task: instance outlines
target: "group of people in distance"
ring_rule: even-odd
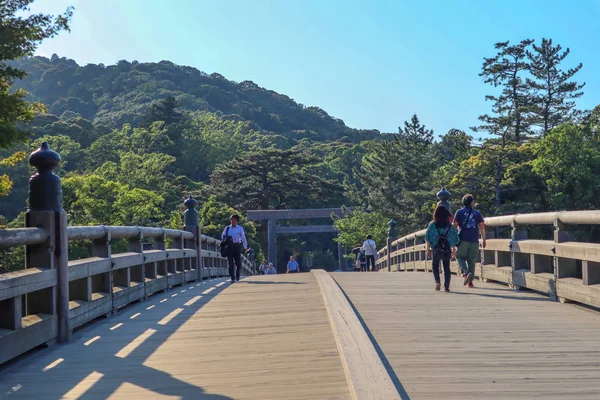
[[[365,271],[375,271],[375,258],[377,254],[376,242],[373,240],[371,235],[367,235],[366,239],[361,247],[356,249],[355,271],[367,272]]]
[[[473,287],[473,280],[475,272],[475,264],[479,250],[479,236],[481,235],[481,247],[486,248],[485,223],[480,212],[474,209],[474,197],[470,194],[466,194],[462,199],[463,207],[453,215],[442,203],[438,205],[433,214],[433,219],[428,226],[425,235],[427,258],[431,258],[436,291],[441,290],[440,273],[440,264],[442,264],[444,275],[444,288],[446,292],[450,291],[450,261],[454,256],[458,262],[459,273],[464,279],[464,286]],[[244,230],[238,223],[240,217],[236,214],[231,214],[230,223],[223,231],[221,239],[229,243],[227,256],[229,267],[229,271],[232,283],[239,281],[241,269],[241,254],[243,250],[248,251],[248,245]],[[375,271],[375,258],[377,254],[376,243],[369,234],[361,247],[357,248],[356,269],[362,271]],[[278,274],[272,263],[265,260],[258,269],[263,274]],[[295,273],[300,272],[299,264],[293,255],[287,265],[287,273]]]
[[[479,250],[479,234],[482,238],[481,247],[486,248],[485,224],[481,213],[474,209],[474,197],[470,194],[466,194],[462,199],[463,206],[453,217],[450,211],[444,205],[439,204],[434,211],[433,218],[428,227],[425,236],[427,257],[432,259],[432,269],[435,282],[435,291],[441,290],[440,276],[440,263],[442,264],[444,273],[444,288],[446,292],[450,292],[450,260],[455,256],[459,267],[459,273],[464,279],[464,286],[474,287],[473,282],[475,271],[475,264]]]

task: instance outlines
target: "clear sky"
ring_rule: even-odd
[[[477,116],[490,110],[483,97],[491,91],[478,76],[484,56],[491,56],[495,53],[493,45],[497,41],[550,38],[571,50],[565,66],[585,64],[576,79],[587,82],[585,94],[578,104],[580,108],[590,109],[600,103],[600,0],[517,0],[490,1],[478,0],[435,1],[377,0],[368,1],[340,0],[37,0],[32,10],[57,13],[72,4],[75,8],[72,30],[42,44],[37,54],[50,57],[53,53],[76,60],[79,64],[96,63],[112,64],[121,59],[145,61],[169,60],[177,64],[193,66],[207,73],[217,72],[234,81],[252,80],[260,86],[288,95],[301,104],[318,106],[355,128],[373,128],[392,133],[416,112],[424,123],[440,135],[452,128],[467,129],[477,123]]]

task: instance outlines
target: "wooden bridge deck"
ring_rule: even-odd
[[[349,399],[348,387],[323,299],[313,274],[297,274],[247,278],[232,285],[225,280],[215,280],[183,286],[123,310],[112,318],[100,321],[75,334],[72,342],[36,352],[15,363],[4,366],[0,371],[0,399],[39,398],[49,399],[70,398],[100,399],[109,398],[124,399],[145,398],[221,400],[232,399]]]
[[[0,399],[41,398],[94,398],[235,399],[352,399],[339,349],[340,341],[324,302],[316,274],[297,274],[247,278],[233,285],[222,279],[186,285],[126,308],[110,319],[101,320],[76,332],[70,343],[36,351],[0,368]],[[453,293],[434,292],[431,274],[419,272],[395,273],[331,273],[356,309],[401,397],[413,399],[525,398],[598,399],[600,392],[600,313],[575,306],[559,304],[533,293],[512,291],[500,285],[475,283],[480,287],[468,291],[454,276]]]
[[[453,293],[435,292],[431,273],[417,272],[394,273],[332,274],[358,311],[384,357],[384,362],[394,373],[397,387],[412,399],[523,399],[527,398],[560,399],[600,399],[600,313],[571,304],[560,304],[533,292],[515,291],[500,285],[475,282],[476,289],[468,289],[462,286],[462,280],[454,276],[451,286]]]

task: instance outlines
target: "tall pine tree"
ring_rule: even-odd
[[[519,143],[527,134],[531,133],[531,111],[535,104],[535,99],[530,86],[523,77],[529,70],[529,64],[526,58],[526,50],[534,41],[530,39],[526,39],[515,45],[510,45],[509,41],[496,43],[494,48],[499,51],[494,57],[485,58],[480,75],[484,78],[484,82],[501,89],[500,95],[486,95],[486,100],[493,101],[492,115],[486,114],[479,117],[482,125],[470,128],[475,132],[483,132],[497,136],[497,138],[488,140],[490,156],[494,163],[494,204],[497,210],[502,203],[502,192],[501,183],[506,171],[507,159],[515,141]]]
[[[526,50],[534,41],[530,39],[526,39],[515,45],[510,45],[509,41],[496,43],[495,47],[499,52],[493,57],[484,59],[482,71],[479,75],[483,77],[485,82],[501,89],[501,93],[497,95],[487,95],[486,99],[494,102],[493,110],[496,116],[483,115],[478,118],[484,123],[477,131],[486,131],[492,133],[498,130],[492,127],[501,122],[500,131],[510,133],[518,143],[530,132],[531,121],[528,117],[535,103],[535,98],[532,94],[531,89],[523,75],[529,70],[529,64],[526,58]],[[497,116],[501,116],[500,121]]]
[[[527,84],[534,90],[539,92],[538,105],[534,108],[535,124],[542,128],[544,136],[553,128],[567,121],[571,118],[575,104],[573,100],[583,96],[582,90],[586,83],[580,84],[570,79],[582,68],[581,62],[574,68],[564,71],[560,69],[560,65],[570,53],[569,47],[563,52],[560,44],[553,46],[552,39],[543,38],[540,46],[533,45],[533,51],[526,51],[530,64],[530,71],[535,79],[527,79]]]

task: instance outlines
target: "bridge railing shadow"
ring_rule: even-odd
[[[232,399],[226,396],[207,393],[200,385],[194,385],[176,378],[170,374],[144,364],[156,351],[164,343],[184,324],[226,288],[227,284],[216,288],[190,306],[186,306],[185,302],[190,300],[189,296],[170,297],[176,290],[152,297],[149,301],[132,306],[121,312],[115,317],[83,329],[72,342],[55,346],[27,358],[5,366],[0,371],[0,398],[68,398],[75,394],[71,392],[86,381],[92,380],[91,385],[83,394],[81,398],[107,398],[125,384],[131,384],[157,394],[185,399],[220,400]],[[177,288],[200,296],[201,288],[210,287],[199,282]],[[58,359],[65,360],[53,368],[43,372],[43,365],[49,361]],[[184,309],[163,325],[159,325],[160,321],[178,310]],[[143,337],[147,338],[129,352],[126,348]],[[120,323],[127,324],[127,330],[120,328],[111,331],[110,327]],[[101,336],[87,347],[85,343],[97,336]],[[131,316],[138,313],[142,314],[131,321]],[[146,309],[154,305],[151,311]]]

